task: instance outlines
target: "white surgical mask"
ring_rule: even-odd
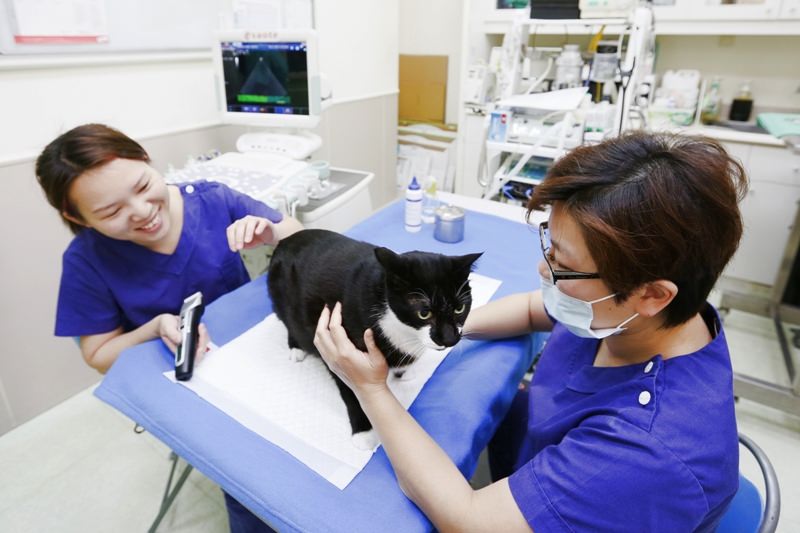
[[[624,330],[623,326],[638,316],[638,312],[625,320],[616,327],[593,330],[591,326],[593,319],[593,304],[615,297],[616,293],[589,302],[581,300],[563,293],[548,277],[541,276],[541,285],[544,304],[548,313],[571,332],[579,337],[601,339],[617,334]]]

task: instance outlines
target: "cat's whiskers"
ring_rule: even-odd
[[[462,284],[455,292],[456,292],[456,294],[460,296],[462,290],[469,282],[469,278],[467,278]]]
[[[415,349],[410,352],[403,351],[403,356],[398,363],[398,367],[404,367],[412,363],[417,360],[420,356],[424,354],[426,347],[418,345]]]
[[[368,327],[375,327],[378,323],[378,322],[383,315],[383,313],[381,310],[377,310],[377,311],[368,315]]]
[[[392,345],[392,350],[391,354],[401,353],[401,357],[397,365],[399,367],[405,366],[412,363],[424,353],[426,349],[424,345],[417,341],[413,340],[409,340],[404,342],[399,346]]]
[[[467,284],[469,284],[469,278],[461,285],[456,292],[456,300],[460,303],[466,303],[466,299],[467,300],[471,298],[471,287]]]

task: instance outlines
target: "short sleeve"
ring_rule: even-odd
[[[55,336],[79,336],[105,333],[113,330],[122,325],[122,315],[111,292],[101,277],[86,258],[68,248],[63,257],[63,265],[57,306]]]
[[[621,419],[610,417],[602,422],[582,425],[570,431],[560,443],[546,447],[509,477],[509,483],[513,497],[532,529],[538,533],[557,531],[579,531],[604,532],[643,531],[656,532],[693,531],[701,524],[709,509],[705,496],[698,481],[687,467],[649,433]]]
[[[248,215],[252,215],[266,218],[274,223],[278,223],[282,221],[283,217],[282,213],[247,195],[234,190],[223,184],[219,184],[232,220],[238,220]]]

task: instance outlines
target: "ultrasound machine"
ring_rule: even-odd
[[[217,33],[213,53],[218,106],[223,124],[252,126],[252,130],[240,136],[236,143],[237,152],[225,153],[207,161],[194,163],[168,174],[167,179],[172,182],[207,180],[222,182],[300,220],[306,226],[342,231],[370,214],[372,210],[366,185],[374,178],[371,173],[345,169],[330,168],[326,161],[310,161],[313,153],[321,147],[322,139],[312,131],[319,123],[322,110],[316,34],[313,30],[230,30]]]

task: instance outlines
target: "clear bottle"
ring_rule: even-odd
[[[617,42],[611,41],[600,41],[597,45],[592,61],[588,79],[589,91],[593,102],[598,103],[602,101],[606,101],[613,102],[616,98],[616,87],[614,84],[617,74],[618,67]]]
[[[617,56],[618,44],[614,41],[600,41],[597,46],[592,62],[589,78],[590,81],[605,83],[614,81],[616,77],[618,68],[618,54]]]
[[[433,176],[429,176],[427,180],[423,195],[422,212],[421,218],[423,223],[430,224],[435,222],[436,210],[439,205],[438,195],[437,194],[437,179]]]
[[[717,77],[713,78],[709,87],[705,94],[701,109],[701,113],[700,118],[702,123],[708,125],[713,124],[719,120],[721,109],[720,78]]]
[[[561,53],[556,60],[555,89],[560,89],[576,87],[580,87],[582,83],[581,76],[583,61],[578,44],[566,44]]]
[[[737,95],[732,102],[729,113],[729,120],[734,121],[741,121],[745,122],[749,120],[752,110],[753,104],[753,100],[750,88],[750,83],[749,81],[742,84]]]
[[[413,177],[406,190],[405,201],[405,230],[413,233],[421,231],[422,219],[422,206],[423,192],[416,178],[417,177]]]

